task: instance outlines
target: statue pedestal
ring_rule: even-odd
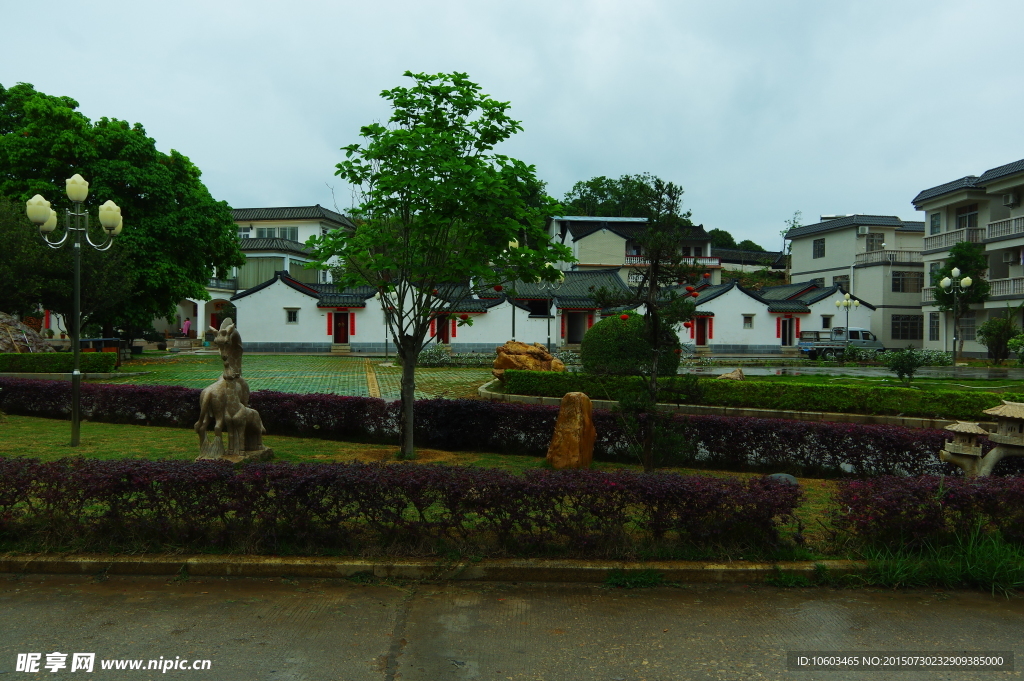
[[[201,453],[195,461],[211,460],[218,461],[227,461],[233,463],[268,461],[274,458],[273,450],[264,446],[255,450],[245,450],[233,453],[225,451],[220,437],[208,438],[201,444]]]

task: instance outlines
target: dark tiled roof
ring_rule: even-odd
[[[901,227],[898,227],[896,231],[911,232],[917,232],[924,233],[924,221],[905,221]]]
[[[803,294],[809,290],[819,290],[816,285],[809,281],[807,282],[796,282],[790,284],[763,288],[756,294],[762,299],[766,301],[779,300],[788,300],[798,298]]]
[[[695,304],[699,306],[712,300],[722,295],[731,290],[739,284],[736,280],[731,280],[729,283],[702,287],[698,291],[698,296],[695,300]]]
[[[602,229],[606,229],[626,239],[631,239],[644,232],[648,226],[645,218],[626,218],[575,216],[554,217],[554,220],[564,221],[573,240],[578,240]],[[687,238],[694,241],[709,241],[711,238],[707,233],[702,225],[694,225],[689,227],[690,233]]]
[[[301,283],[294,279],[286,271],[276,271],[274,277],[262,283],[231,296],[230,300],[235,300],[240,299],[269,287],[280,280],[284,284],[293,289],[305,295],[319,299],[320,295],[313,285],[309,285]]]
[[[737,249],[715,248],[711,248],[711,256],[720,258],[723,263],[742,264],[761,264],[766,258],[771,266],[777,265],[782,260],[783,252],[761,251],[754,251]]]
[[[985,171],[978,181],[978,185],[983,185],[994,180],[1010,175],[1024,171],[1024,159]]]
[[[772,300],[768,301],[768,312],[801,312],[805,313],[810,311],[806,304],[799,300]]]
[[[820,288],[807,291],[799,295],[791,300],[797,300],[802,302],[809,306],[821,301],[821,300],[835,296],[837,298],[845,294],[845,291],[841,285],[836,284],[827,288]],[[851,296],[851,300],[857,300],[865,307],[872,310],[876,310],[876,307],[855,296]]]
[[[268,220],[311,220],[326,221],[349,227],[354,227],[353,223],[345,216],[332,210],[326,209],[317,204],[313,206],[288,207],[248,208],[232,209],[233,217],[236,222],[252,222]]]
[[[922,191],[911,201],[915,205],[927,200],[946,194],[966,189],[983,189],[978,176],[968,176],[934,187]]]
[[[809,225],[804,225],[790,230],[786,235],[787,239],[826,231],[854,226],[885,226],[902,228],[906,225],[920,225],[923,232],[923,222],[906,222],[895,216],[857,215],[851,215]]]
[[[312,251],[302,243],[280,238],[250,238],[239,240],[240,250],[244,252],[270,251],[300,254],[306,256],[310,256]]]
[[[319,298],[318,307],[365,307],[366,300],[374,295],[375,291],[372,287],[367,286],[348,288],[342,291],[333,283],[326,284],[310,284],[309,286],[318,292]]]

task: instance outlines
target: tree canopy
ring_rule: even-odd
[[[659,190],[664,183],[652,174],[646,172],[635,175],[624,175],[617,179],[613,179],[601,176],[576,183],[563,199],[564,214],[600,217],[643,217],[652,220],[658,217],[653,211],[663,200]],[[684,220],[688,224],[691,215],[689,211],[685,213],[677,213],[676,218]],[[679,191],[679,199],[681,202],[682,189],[673,184]]]
[[[205,286],[209,278],[243,262],[229,205],[213,199],[200,179],[200,170],[178,151],[160,152],[141,124],[106,118],[93,122],[77,110],[78,103],[69,97],[50,96],[35,90],[31,84],[21,83],[6,89],[0,84],[0,195],[20,203],[38,193],[48,199],[59,214],[72,205],[65,195],[65,179],[78,172],[91,184],[86,207],[92,209],[109,199],[121,206],[125,227],[112,251],[99,254],[83,248],[83,314],[108,326],[147,327],[154,316],[171,316],[177,302],[185,298],[207,299]],[[70,314],[69,247],[54,252],[39,242],[38,247],[53,274],[39,286],[39,303],[62,314]],[[0,268],[12,266],[9,262],[16,254],[0,250]]]
[[[712,248],[734,249],[737,248],[737,244],[731,233],[725,230],[716,228],[707,231],[710,237],[711,235],[711,244]]]
[[[765,249],[751,240],[747,239],[740,242],[736,247],[737,249],[742,250],[761,252],[766,252],[766,249]]]
[[[522,130],[521,124],[508,116],[509,103],[493,100],[463,73],[431,74],[405,72],[414,83],[380,93],[393,109],[387,125],[375,123],[360,128],[364,143],[343,147],[347,159],[337,165],[337,174],[359,190],[360,202],[353,212],[357,225],[354,231],[337,230],[310,240],[319,267],[330,268],[337,257],[341,264],[333,270],[339,287],[367,285],[379,290],[402,366],[402,458],[414,457],[412,422],[416,360],[427,341],[431,320],[445,322],[476,289],[495,284],[500,272],[512,273],[517,280],[557,279],[560,273],[548,263],[571,260],[571,250],[548,240],[545,219],[560,212],[557,203],[545,194],[532,166],[492,151],[496,145]],[[459,318],[458,324],[472,323],[472,318]]]
[[[941,267],[931,273],[934,298],[940,310],[953,313],[955,334],[960,340],[960,348],[954,350],[961,352],[964,340],[960,328],[960,320],[970,309],[971,305],[983,303],[989,299],[990,287],[984,276],[988,268],[988,261],[983,245],[964,241],[953,245],[949,250],[948,254]],[[948,291],[941,286],[941,281],[947,277],[953,278],[952,271],[955,267],[960,270],[960,280],[968,276],[972,279],[971,286],[967,287],[966,292],[955,295],[951,286]]]

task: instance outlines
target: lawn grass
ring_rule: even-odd
[[[776,383],[807,385],[842,385],[872,387],[904,387],[903,383],[895,377],[867,377],[843,375],[801,374],[799,375],[783,374],[764,376],[746,376],[747,381],[764,381]],[[912,388],[924,390],[960,390],[1002,392],[1024,392],[1024,381],[1005,379],[965,379],[948,377],[950,378],[915,378],[911,384]]]
[[[70,421],[10,415],[0,422],[0,456],[11,457],[17,456],[52,461],[72,456],[101,459],[194,460],[198,453],[198,440],[195,433],[187,429],[93,422],[82,422],[80,447],[70,448]],[[398,446],[267,435],[262,441],[275,451],[275,461],[298,463],[313,463],[395,461]],[[545,467],[545,457],[526,456],[470,451],[457,452],[418,448],[416,462],[495,468],[518,474],[528,469]],[[811,551],[821,551],[827,536],[827,510],[831,501],[833,481],[801,477],[799,482],[806,495],[796,517],[804,527],[803,534]],[[761,475],[759,473],[718,471],[688,468],[664,468],[659,470],[684,474],[697,474],[745,479]],[[595,461],[591,467],[596,470],[643,470],[639,464]],[[795,522],[783,530],[783,536],[790,537],[798,530]]]

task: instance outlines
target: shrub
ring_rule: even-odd
[[[987,347],[989,357],[999,366],[1009,355],[1008,342],[1020,333],[1021,329],[1014,320],[1017,310],[1013,310],[1008,306],[1005,317],[993,317],[984,322],[977,330],[977,341]]]
[[[1017,356],[1018,365],[1024,365],[1024,334],[1018,334],[1007,342],[1008,350],[1016,354]]]
[[[580,355],[582,365],[586,373],[616,375],[650,375],[652,363],[652,348],[644,336],[644,317],[633,312],[627,312],[625,320],[618,315],[608,317],[598,322],[586,332],[581,344]],[[676,375],[681,355],[675,351],[681,349],[677,334],[667,326],[662,329],[661,351],[658,364],[658,374],[662,376]]]
[[[777,521],[791,516],[800,499],[799,489],[767,479],[738,480],[697,476],[586,471],[528,471],[523,477],[495,469],[435,466],[360,464],[255,464],[238,468],[214,462],[65,459],[54,463],[0,458],[0,540],[8,546],[55,550],[131,551],[180,549],[234,551],[256,553],[341,551],[351,553],[437,552],[449,546],[470,547],[478,553],[530,555],[543,552],[584,556],[632,556],[640,546],[715,548],[728,545],[743,549],[772,547],[779,541]]]
[[[439,367],[450,366],[453,362],[448,348],[441,344],[429,344],[425,349],[421,351],[417,360],[418,366],[429,367]]]
[[[905,350],[887,351],[880,358],[884,366],[894,373],[908,388],[918,369],[926,365],[926,357],[912,346],[908,346]]]
[[[974,393],[952,390],[933,390],[923,391],[894,387],[877,387],[791,384],[752,380],[744,381],[725,381],[702,378],[699,383],[703,405],[801,411],[818,411],[875,415],[898,415],[919,417],[970,420],[987,420],[983,410],[1001,404],[1001,400],[1024,401],[1024,395],[981,392]],[[505,373],[505,391],[512,394],[560,397],[567,392],[581,391],[596,399],[613,399],[624,390],[632,389],[631,381],[639,381],[634,377],[598,377],[587,374],[519,371],[510,370]],[[659,400],[666,403],[676,402],[670,388],[659,395]]]
[[[917,477],[882,476],[867,480],[839,482],[831,517],[837,528],[848,533],[864,545],[920,547],[947,541],[956,535],[965,536],[977,527],[997,529],[1008,541],[1022,542],[1024,535],[1024,477],[953,478],[928,475]]]
[[[70,373],[73,369],[73,353],[45,353],[0,353],[0,372],[41,373]],[[114,353],[85,353],[80,355],[80,363],[81,371],[87,373],[106,373],[114,371],[118,355]]]

